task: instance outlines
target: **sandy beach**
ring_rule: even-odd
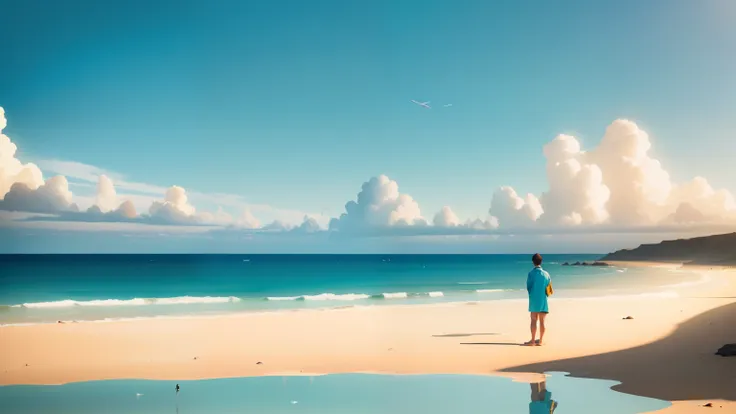
[[[535,377],[518,373],[569,372],[575,376],[619,380],[618,391],[676,402],[665,413],[690,413],[707,401],[729,413],[736,409],[736,358],[722,358],[713,354],[723,343],[736,343],[736,270],[699,268],[708,283],[672,289],[678,296],[638,296],[589,299],[552,299],[544,347],[517,346],[529,338],[526,302],[519,300],[293,311],[220,316],[0,327],[0,384],[51,384],[104,379],[193,379],[286,374],[316,374],[346,372],[417,373],[462,373],[511,375],[522,381]]]

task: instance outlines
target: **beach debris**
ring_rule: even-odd
[[[60,320],[58,320],[57,323],[60,324],[64,324],[64,322]]]
[[[703,405],[703,407],[713,407],[712,403],[705,403],[707,404]]]
[[[199,358],[195,356],[193,359],[193,360],[197,360]]]
[[[257,365],[261,365],[264,364],[260,361],[259,361],[255,364]]]
[[[631,320],[635,319],[631,316],[627,316],[622,319],[624,320]]]
[[[731,357],[736,356],[736,343],[732,344],[726,344],[719,348],[718,351],[714,354],[719,355],[725,357]]]

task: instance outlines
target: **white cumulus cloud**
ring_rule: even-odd
[[[560,225],[599,224],[609,219],[606,204],[610,197],[610,191],[603,183],[602,171],[597,165],[586,162],[578,142],[574,137],[566,135],[560,135],[551,142],[544,146],[543,151],[547,160],[546,170],[550,188],[540,198],[540,209],[544,211],[540,218],[549,224]]]
[[[424,233],[443,235],[477,234],[498,228],[498,221],[496,217],[489,217],[485,219],[476,218],[467,220],[463,223],[457,215],[452,210],[449,206],[444,206],[434,217],[432,222],[434,229]]]
[[[308,234],[317,233],[323,231],[323,229],[315,218],[307,216],[305,216],[302,223],[298,226],[295,227],[290,230],[291,232],[296,233]]]
[[[34,190],[44,184],[43,176],[41,171],[35,164],[31,163],[23,164],[16,156],[17,147],[3,131],[7,125],[4,108],[0,107],[0,199],[3,199],[6,194],[10,191],[12,186],[17,183],[22,184],[29,190]]]
[[[74,214],[70,215],[63,215],[60,217],[72,221],[108,222],[132,222],[139,218],[134,205],[130,200],[126,200],[115,209],[104,212],[96,205],[91,206],[85,213]]]
[[[452,210],[449,206],[445,206],[433,217],[433,225],[440,227],[452,227],[460,225],[460,220],[456,214]]]
[[[486,230],[490,230],[497,229],[499,226],[498,218],[492,216],[485,220],[478,218],[466,221],[464,225],[466,228],[479,231]]]
[[[117,202],[117,196],[115,188],[111,179],[104,174],[99,176],[97,187],[97,191],[95,205],[103,212],[108,212],[116,208]]]
[[[68,182],[64,176],[56,176],[50,178],[40,186],[34,190],[25,183],[15,182],[0,202],[0,210],[43,213],[52,213],[70,211],[77,211],[78,207],[72,203],[72,194],[68,188]]]
[[[547,160],[547,177],[549,188],[537,201],[535,196],[529,195],[523,200],[511,187],[503,187],[494,194],[491,211],[502,227],[518,227],[533,224],[551,226],[646,226],[707,223],[732,223],[736,218],[736,201],[731,193],[724,189],[714,189],[702,176],[681,184],[675,184],[660,162],[649,154],[651,143],[648,134],[631,121],[619,119],[610,124],[597,148],[583,152],[577,139],[568,135],[560,135],[544,147],[544,154]]]
[[[383,236],[426,236],[490,234],[535,232],[542,227],[546,231],[577,233],[597,229],[603,233],[615,229],[691,229],[728,224],[736,225],[736,199],[728,190],[715,188],[704,178],[699,176],[682,183],[673,182],[670,173],[650,153],[652,143],[648,134],[632,121],[619,119],[610,124],[596,147],[584,151],[578,139],[570,135],[558,135],[542,148],[546,163],[547,190],[540,195],[521,194],[509,186],[501,187],[491,195],[489,217],[462,221],[448,205],[435,214],[430,222],[423,217],[418,202],[410,195],[400,192],[397,182],[384,175],[375,176],[363,183],[356,199],[345,203],[345,213],[329,221],[328,228],[335,233]],[[317,233],[324,230],[327,216],[310,214],[296,210],[276,209],[267,205],[247,203],[241,195],[188,192],[180,186],[163,187],[128,181],[122,176],[91,165],[65,161],[38,161],[46,172],[67,172],[45,179],[38,165],[22,162],[17,157],[17,146],[3,132],[7,125],[4,108],[0,107],[0,209],[15,217],[19,214],[35,214],[15,221],[21,223],[34,221],[115,222],[154,225],[210,226],[235,230],[253,230],[245,233]],[[74,198],[65,174],[71,177],[74,192],[79,194]],[[270,223],[264,226],[251,212]],[[197,210],[192,201],[198,205],[210,211]],[[87,209],[80,212],[77,202]],[[136,206],[145,213],[138,216]],[[230,212],[242,212],[234,218]]]
[[[339,217],[331,220],[329,226],[330,230],[345,231],[357,231],[394,226],[426,225],[427,221],[422,217],[419,205],[410,195],[400,193],[396,182],[383,174],[364,183],[355,201],[349,201],[345,206],[345,212]]]
[[[196,209],[188,202],[188,198],[185,189],[175,185],[166,190],[163,201],[154,201],[149,208],[149,214],[151,218],[158,219],[164,222],[171,223],[184,223],[194,221],[197,219],[195,215]]]
[[[536,221],[543,212],[540,202],[534,194],[527,194],[524,198],[520,197],[512,187],[504,186],[495,191],[492,197],[491,203],[490,214],[497,219],[498,223],[504,226],[517,227],[524,227]]]

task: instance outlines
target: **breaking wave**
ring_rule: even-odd
[[[391,300],[426,297],[434,298],[445,297],[444,292],[438,291],[415,293],[403,292],[389,292],[377,294],[351,293],[343,294],[325,293],[314,295],[289,296],[277,297],[267,297],[266,300],[271,301],[338,301],[371,300]]]
[[[27,303],[11,306],[15,308],[44,309],[56,308],[81,307],[102,307],[125,306],[167,305],[209,304],[238,302],[242,299],[233,296],[227,297],[200,297],[182,296],[184,297],[160,298],[137,298],[126,300],[116,299],[94,300],[83,301],[67,299],[66,300],[43,302]]]
[[[25,303],[11,306],[0,305],[0,310],[9,310],[21,308],[28,309],[55,309],[79,307],[129,307],[159,305],[186,305],[209,304],[224,304],[258,300],[275,301],[347,301],[370,300],[396,300],[416,298],[441,298],[446,296],[445,292],[439,291],[430,291],[417,293],[405,292],[387,292],[378,294],[356,293],[322,293],[310,295],[286,296],[274,296],[258,298],[242,298],[234,296],[187,296],[164,298],[103,299],[97,300],[79,300],[67,299],[55,301]],[[455,293],[489,293],[514,291],[517,289],[476,289],[478,290],[460,291]]]

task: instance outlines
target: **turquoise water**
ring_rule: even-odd
[[[7,324],[91,320],[254,311],[264,311],[326,307],[433,303],[447,301],[470,301],[526,298],[525,279],[531,265],[531,255],[0,255],[0,324]],[[681,282],[695,276],[670,271],[632,268],[561,266],[566,261],[594,261],[597,255],[546,255],[544,266],[552,275],[557,297],[587,296],[605,289],[606,295],[638,293]]]
[[[308,377],[255,377],[179,382],[182,392],[175,394],[176,382],[131,380],[121,381],[101,381],[69,384],[61,386],[0,386],[0,402],[3,412],[18,414],[84,414],[89,413],[124,414],[219,414],[250,413],[269,414],[304,413],[321,414],[338,413],[342,414],[473,413],[529,414],[549,413],[550,406],[556,402],[555,414],[631,414],[648,412],[668,407],[671,403],[615,392],[609,388],[617,383],[610,381],[572,378],[560,373],[552,373],[544,384],[527,384],[500,377],[457,375],[418,375],[410,376],[388,375],[347,374]]]

